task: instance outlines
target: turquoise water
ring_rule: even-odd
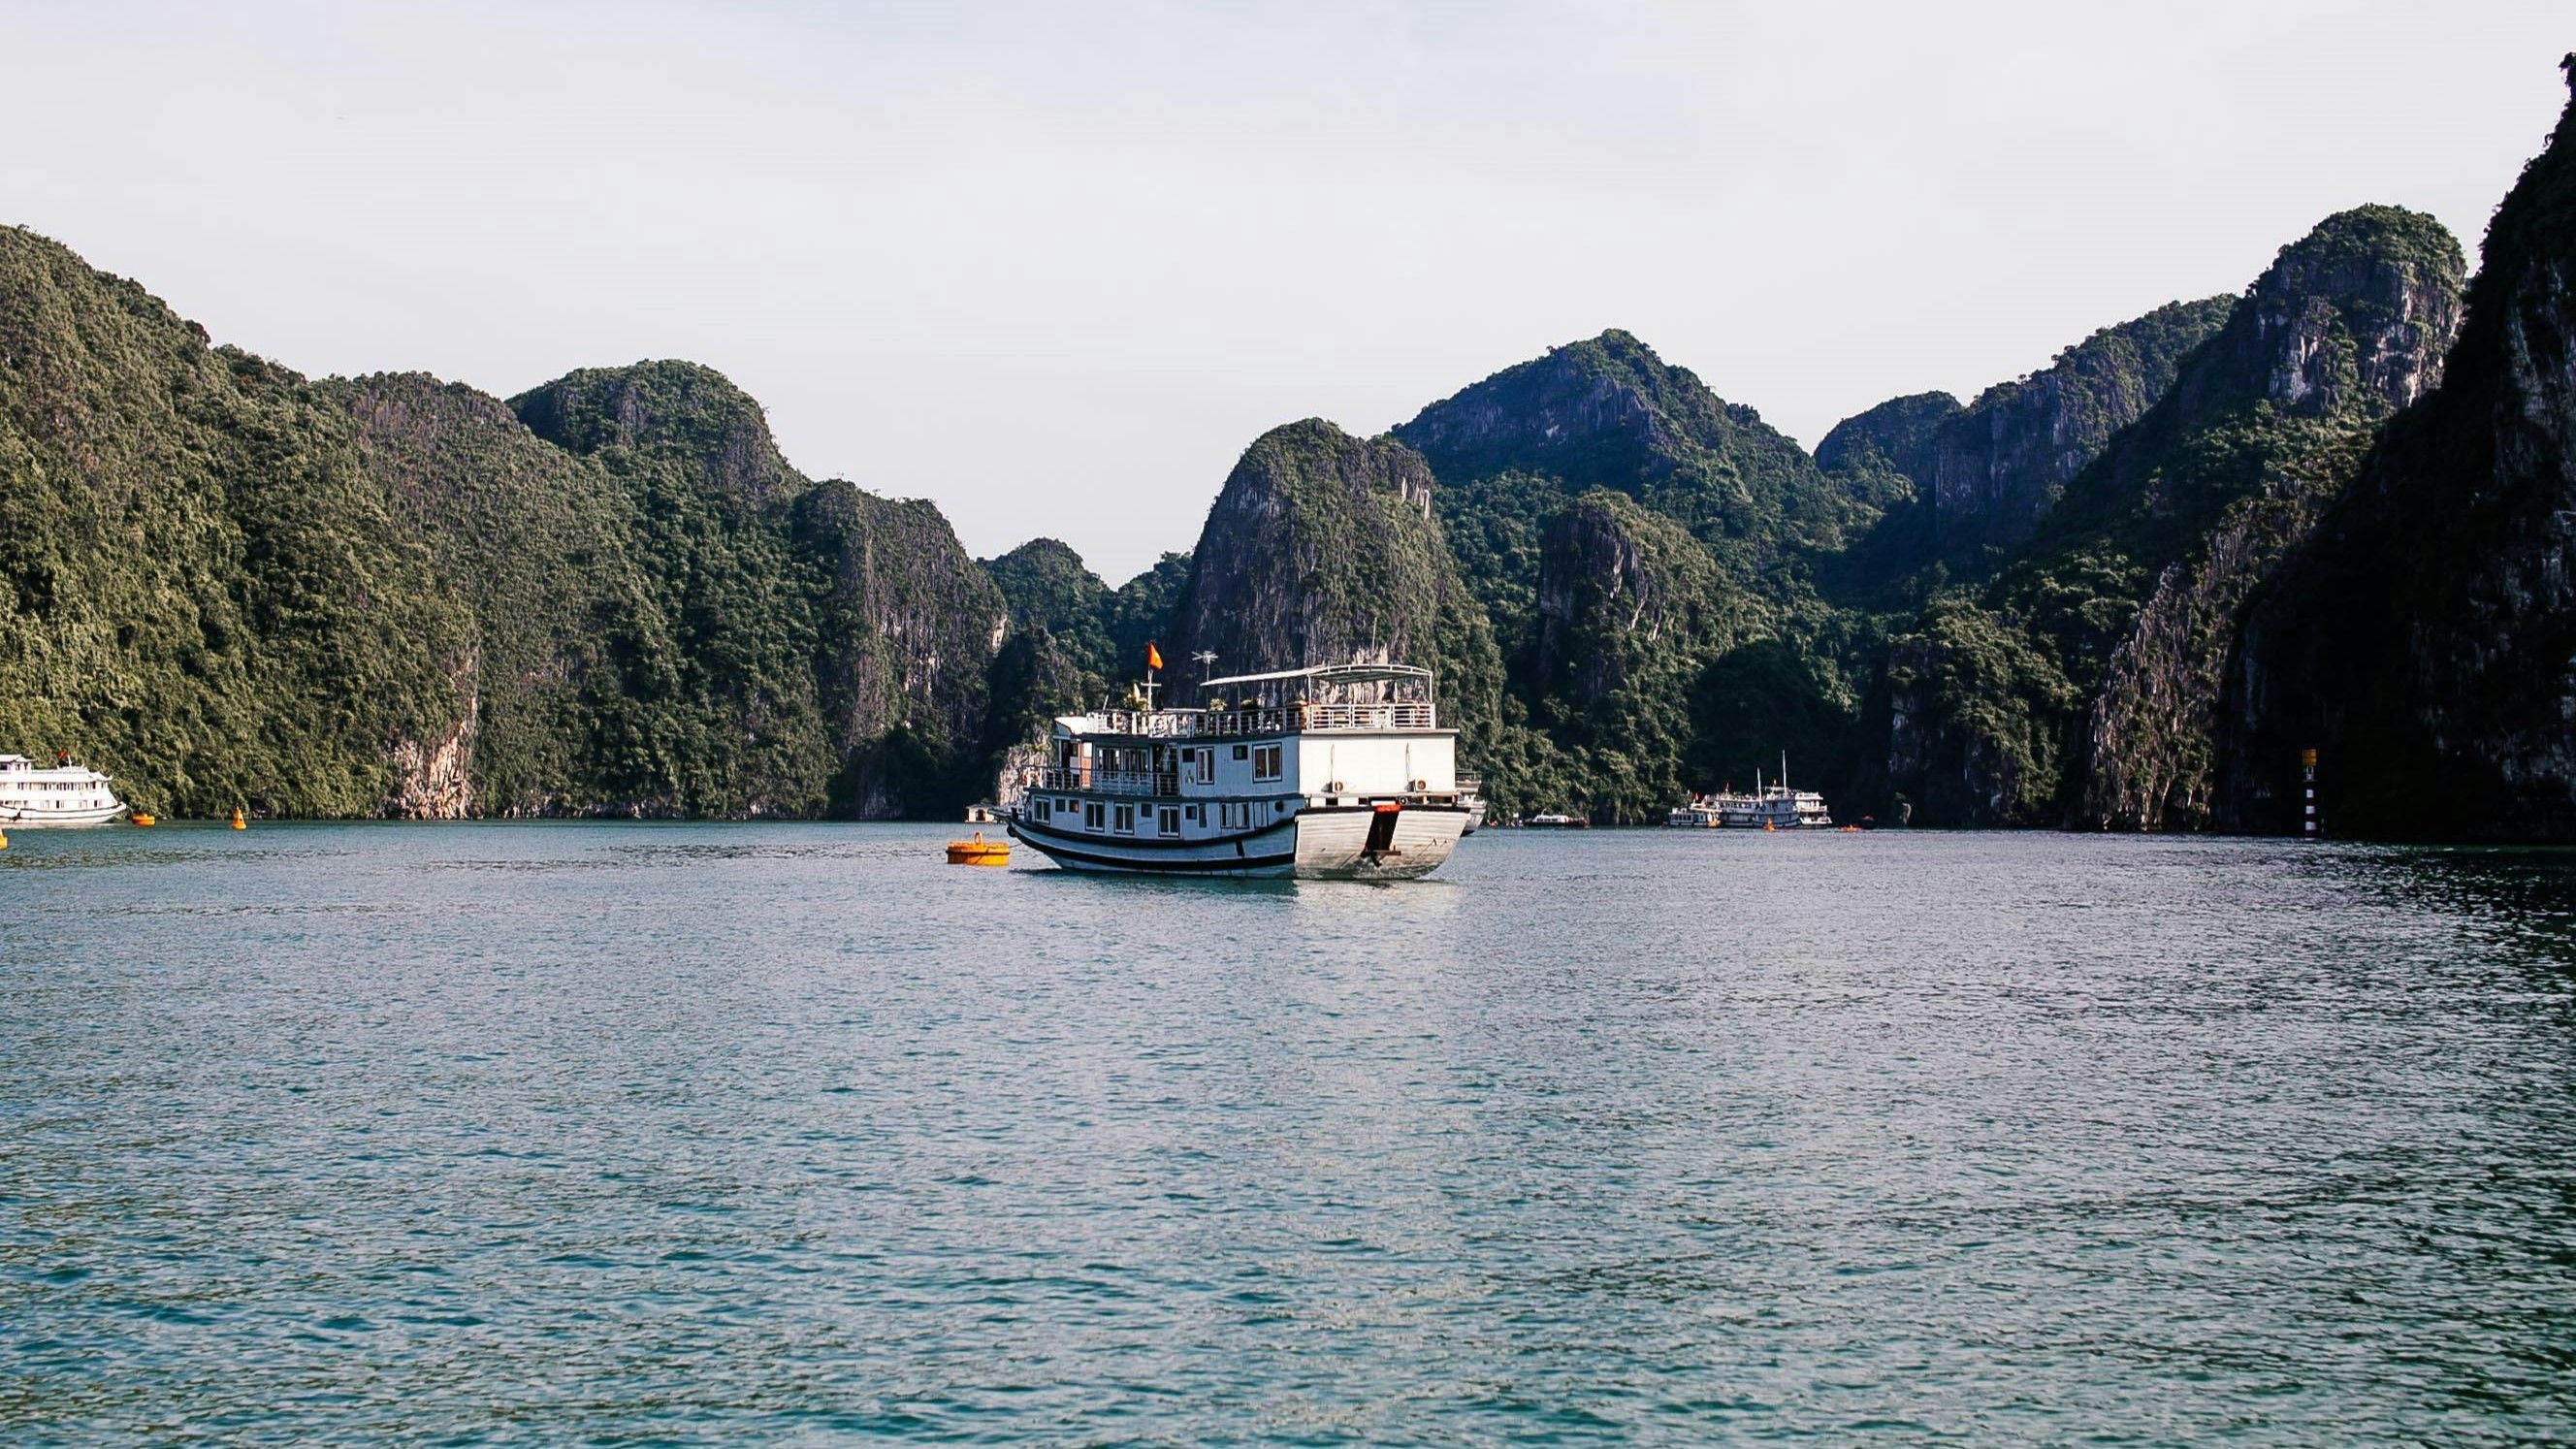
[[[2153,1442],[2568,1439],[2576,1413],[2576,856],[2037,835],[1479,834],[1431,881],[1397,887],[1124,881],[941,865],[942,827],[482,825],[20,832],[0,859],[0,1438],[917,1439],[1118,1443],[1568,1442],[1790,1437]]]

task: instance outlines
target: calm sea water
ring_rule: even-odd
[[[2576,1413],[2576,855],[2025,835],[1480,834],[1439,878],[1403,887],[1157,883],[945,867],[939,827],[486,825],[20,832],[0,859],[0,1438],[604,1440],[897,1437],[983,1442],[1446,1443],[1801,1437],[2156,1441],[2569,1438]]]

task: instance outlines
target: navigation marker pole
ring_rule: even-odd
[[[2319,825],[2316,802],[2316,768],[2318,751],[2312,747],[2302,749],[2301,755],[2304,789],[2303,839],[2314,843],[2319,837]]]

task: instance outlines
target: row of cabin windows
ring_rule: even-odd
[[[1108,805],[1104,802],[1038,797],[1031,800],[1031,816],[1040,823],[1051,823],[1060,809],[1069,819],[1079,810],[1085,830],[1097,832],[1109,827],[1122,834],[1135,833],[1137,807],[1129,804]],[[1195,826],[1203,821],[1202,806],[1195,804],[1151,807],[1156,834],[1176,837],[1184,820]],[[1219,802],[1216,807],[1216,821],[1221,829],[1251,829],[1255,802]],[[1284,813],[1288,807],[1285,801],[1274,802],[1274,813]]]
[[[1262,783],[1282,779],[1284,751],[1281,745],[1238,745],[1231,746],[1231,759],[1251,763],[1253,779]],[[1212,746],[1184,751],[1184,758],[1200,783],[1214,783],[1216,776],[1215,750]]]

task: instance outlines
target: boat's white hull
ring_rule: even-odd
[[[112,823],[124,813],[126,805],[118,803],[111,806],[82,809],[49,810],[29,809],[17,805],[0,804],[0,829],[67,828],[99,826]]]
[[[1010,833],[1064,869],[1100,873],[1231,878],[1322,879],[1387,881],[1419,878],[1447,860],[1467,825],[1467,811],[1451,807],[1410,806],[1396,813],[1394,828],[1382,849],[1369,849],[1377,813],[1365,808],[1309,808],[1276,826],[1222,839],[1199,841],[1163,840],[1062,830],[1023,820],[1013,822]]]

